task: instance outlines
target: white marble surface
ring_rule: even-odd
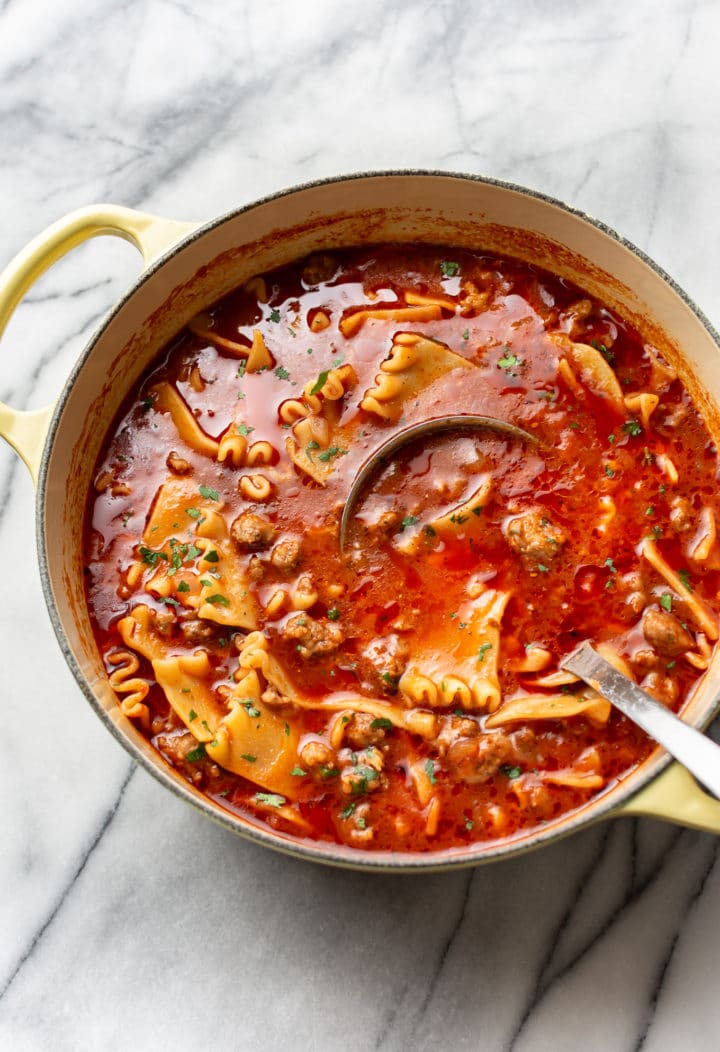
[[[0,679],[2,828],[0,918],[0,1047],[4,1050],[331,1049],[650,1050],[720,1048],[720,1001],[717,995],[720,872],[716,839],[647,821],[607,823],[527,858],[474,871],[414,878],[360,876],[287,860],[237,839],[193,813],[136,768],[91,712],[62,661],[42,603],[32,534],[33,496],[27,473],[5,446],[0,451],[0,549],[4,554]],[[720,318],[719,4],[713,0],[594,0],[379,2],[193,0],[0,0],[0,258],[5,261],[46,224],[75,207],[105,199],[185,219],[204,219],[266,193],[308,179],[373,168],[428,167],[479,173],[523,183],[569,201],[621,230],[674,275],[718,326]],[[136,256],[124,245],[95,242],[56,267],[28,296],[3,339],[0,398],[19,408],[42,406],[54,398],[91,328],[137,271]]]

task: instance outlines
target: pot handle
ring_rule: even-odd
[[[720,801],[703,791],[685,767],[677,763],[673,763],[648,785],[614,812],[614,816],[646,816],[658,818],[691,828],[713,833],[720,834]]]
[[[32,240],[0,273],[0,338],[16,307],[35,281],[53,264],[74,248],[90,238],[106,234],[121,237],[131,243],[141,252],[146,268],[166,251],[197,228],[198,224],[169,220],[120,206],[104,204],[79,209],[60,219]],[[14,410],[0,401],[0,434],[16,451],[29,469],[33,482],[37,483],[40,460],[54,406],[29,412]]]

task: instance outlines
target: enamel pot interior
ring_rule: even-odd
[[[475,178],[437,174],[399,173],[353,177],[304,187],[268,199],[208,224],[175,248],[140,278],[93,338],[65,387],[52,423],[45,450],[38,494],[38,543],[46,596],[53,623],[68,663],[98,715],[135,758],[169,788],[229,828],[275,848],[320,861],[366,869],[421,869],[476,864],[530,849],[610,813],[666,766],[667,756],[657,749],[642,766],[579,810],[514,839],[429,855],[363,853],[344,847],[297,840],[217,807],[172,770],[119,710],[96,648],[83,592],[82,532],[84,508],[100,446],[126,395],[165,343],[193,316],[254,275],[282,265],[314,250],[391,241],[412,241],[482,249],[534,263],[567,278],[624,316],[672,362],[704,415],[715,441],[719,437],[718,408],[711,392],[720,391],[720,350],[711,330],[697,311],[656,267],[610,231],[555,202],[520,189]],[[703,682],[685,708],[685,718],[703,727],[714,714],[720,683],[719,662],[715,659]]]

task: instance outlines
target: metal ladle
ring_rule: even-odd
[[[359,497],[370,478],[381,464],[385,462],[402,447],[413,441],[438,433],[454,430],[491,430],[518,439],[535,446],[539,444],[539,439],[515,425],[492,417],[469,414],[463,414],[429,419],[406,427],[397,432],[375,449],[359,468],[350,487],[340,522],[339,546],[343,551],[347,538],[347,530]]]
[[[720,799],[720,747],[698,730],[692,727],[645,692],[595,651],[587,640],[561,663],[561,667],[577,676],[609,701],[661,745],[693,775],[715,798]]]

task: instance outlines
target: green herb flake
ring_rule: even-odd
[[[436,530],[429,524],[424,527],[424,531],[427,536],[432,537],[436,537]]]
[[[432,759],[428,759],[425,764],[425,771],[429,780],[432,785],[435,785],[437,782],[435,771],[435,764]]]
[[[340,619],[341,614],[339,609],[335,607],[328,610],[327,615],[328,619],[332,621],[336,621]]]
[[[289,380],[290,376],[289,372],[282,366],[275,367],[274,373],[279,379],[284,380]]]
[[[568,425],[571,429],[575,430],[579,429],[579,423],[575,421],[573,421]]]
[[[470,332],[469,334],[469,329],[466,328],[462,334],[462,339],[466,342],[469,338]]]
[[[228,598],[221,594],[216,593],[212,595],[207,597],[206,597],[204,601],[215,605],[220,605],[228,607],[230,606],[230,602]]]
[[[612,558],[609,557],[605,560],[604,564],[610,571],[613,574],[617,573],[617,569]]]
[[[636,419],[630,419],[622,425],[622,430],[628,435],[632,437],[636,437],[644,432],[642,426]]]
[[[312,461],[311,452],[320,448],[318,441],[312,440],[305,446],[305,452],[308,459]]]
[[[329,370],[321,372],[318,377],[310,392],[311,395],[316,395],[321,391],[327,380],[329,375]]]
[[[261,711],[255,707],[253,699],[245,699],[240,703],[245,707],[249,717],[254,718],[261,716]]]
[[[339,769],[335,767],[329,767],[325,765],[320,765],[319,770],[322,778],[327,779],[337,777],[340,773]]]
[[[680,569],[678,572],[678,576],[684,588],[688,591],[693,591],[690,574],[686,569]]]
[[[241,754],[241,758],[245,760],[250,763],[256,763],[257,757],[253,755],[249,754]]]
[[[177,585],[177,591],[181,593],[185,593],[190,591],[190,584],[186,581],[180,581]]]
[[[375,729],[392,730],[393,726],[392,722],[387,718],[384,717],[374,718],[370,725],[371,729]]]
[[[418,517],[414,515],[408,515],[402,519],[400,530],[401,531],[408,527],[415,525],[418,521]]]
[[[242,423],[237,426],[236,430],[238,434],[245,437],[255,430],[255,428],[244,423]]]
[[[667,671],[671,671],[676,665],[676,660],[672,660],[666,664],[666,669]]]
[[[270,312],[269,317],[268,315],[268,320],[273,323],[280,323],[280,313],[277,308],[273,308]]]
[[[191,519],[196,520],[200,519],[201,514],[200,510],[193,507],[186,509],[186,513]]]
[[[351,817],[355,810],[356,806],[357,806],[355,802],[352,802],[345,808],[341,811],[340,815],[341,819],[346,820]]]
[[[142,412],[147,412],[153,407],[155,403],[155,399],[152,397],[146,397],[141,401],[140,405]]]
[[[291,776],[296,777],[303,777],[307,775],[307,772],[300,767],[296,766],[290,772]]]
[[[218,502],[219,498],[219,494],[218,491],[210,487],[201,484],[198,488],[200,495],[206,499]]]
[[[188,718],[189,722],[193,722],[197,718],[197,714],[191,707],[188,714]]]
[[[479,649],[477,658],[477,662],[480,663],[484,662],[486,653],[492,649],[492,644],[488,643],[482,643]]]
[[[522,775],[522,769],[518,766],[514,766],[506,764],[502,764],[499,769],[501,773],[509,779],[516,779]]]
[[[544,564],[538,562],[537,567],[538,571],[542,573],[546,573],[549,572],[549,567]]]
[[[615,358],[614,352],[603,343],[595,339],[591,340],[591,346],[595,349],[600,352],[603,357],[611,366],[614,362]]]
[[[255,794],[255,798],[258,803],[264,804],[275,808],[279,808],[285,805],[287,801],[285,797],[278,794],[259,792]]]
[[[672,610],[672,595],[669,593],[663,593],[660,598],[660,604],[663,609],[669,612]]]
[[[363,830],[366,828],[366,822],[365,817],[361,816],[356,819],[356,825],[358,829]]]
[[[159,560],[162,559],[166,561],[170,561],[167,554],[161,551],[155,551],[141,545],[138,550],[143,562],[151,566],[156,566]]]
[[[615,475],[615,471],[608,463],[604,467],[605,474],[608,478],[612,479]]]
[[[472,819],[468,819],[467,821],[466,819],[465,826],[466,830],[470,831],[472,830],[474,826],[474,822]]]
[[[509,349],[506,348],[504,356],[498,360],[497,365],[504,370],[508,371],[517,365],[519,360],[515,354],[509,352]]]
[[[336,456],[341,456],[346,455],[349,451],[336,446],[333,446],[317,455],[319,460],[326,463]]]
[[[649,517],[655,514],[655,510],[654,506],[648,506],[645,511],[645,515]]]
[[[219,556],[217,550],[211,550],[205,552],[203,557],[204,561],[211,563],[217,563],[219,560]]]
[[[205,747],[203,743],[199,743],[197,747],[193,749],[186,754],[186,760],[193,763],[198,762],[206,757],[206,752]]]
[[[444,260],[440,262],[440,269],[443,276],[447,278],[453,277],[457,275],[460,269],[460,264],[457,262]]]
[[[662,536],[662,528],[658,525],[652,526],[652,538],[656,540]]]

